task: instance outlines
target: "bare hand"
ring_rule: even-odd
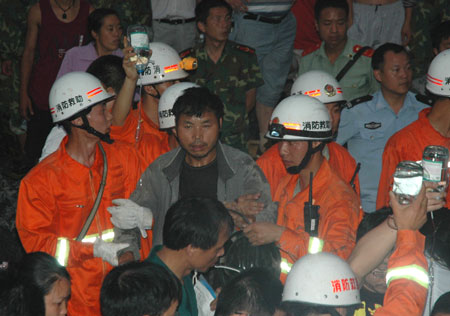
[[[3,60],[1,66],[2,64],[2,74],[7,76],[11,76],[12,74],[12,61],[10,60]]]
[[[134,257],[133,253],[129,251],[128,251],[124,253],[118,258],[118,263],[119,265],[123,265],[124,264],[135,260]]]
[[[218,297],[220,293],[222,288],[220,287],[215,290],[216,299],[213,300],[210,304],[210,309],[211,311],[215,311],[217,306]]]
[[[249,240],[251,244],[257,246],[279,241],[283,232],[285,228],[272,223],[266,222],[255,222],[248,226],[243,230],[246,236]]]
[[[128,41],[126,36],[124,36],[124,47],[122,51],[124,56],[123,61],[123,68],[126,74],[126,77],[132,80],[137,81],[138,77],[138,73],[136,69],[136,62],[138,61],[132,61],[129,59],[137,54],[134,52],[132,47],[128,45]]]
[[[30,119],[30,115],[34,115],[34,112],[32,106],[31,100],[28,95],[26,92],[26,94],[20,96],[19,111],[20,115],[26,120],[29,121]]]
[[[408,44],[411,39],[412,34],[410,24],[408,23],[404,23],[401,30],[401,35],[402,45],[404,46],[408,45]]]
[[[445,183],[439,182],[435,182],[423,181],[424,185],[426,189],[426,196],[428,200],[427,206],[427,210],[428,212],[437,210],[445,206],[446,191],[440,192],[435,192],[434,189],[435,189],[440,185],[445,185]]]
[[[229,3],[227,4],[230,4],[234,11],[245,12],[247,12],[248,8],[243,2],[242,0],[227,0],[225,1]]]
[[[425,188],[423,185],[421,191],[412,203],[408,205],[400,205],[397,200],[394,193],[391,191],[389,192],[391,205],[394,215],[395,222],[399,230],[418,230],[424,225],[427,220],[427,200],[425,192]]]
[[[236,201],[236,210],[240,212],[246,216],[254,216],[260,213],[264,208],[264,203],[256,201],[260,198],[261,193],[257,193],[255,194],[246,194],[239,197]]]

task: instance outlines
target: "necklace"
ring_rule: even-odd
[[[56,5],[63,11],[62,19],[67,19],[67,16],[66,11],[67,11],[72,8],[72,7],[74,4],[75,0],[72,0],[72,2],[70,6],[68,8],[64,9],[61,6],[58,2],[59,1],[55,0]]]

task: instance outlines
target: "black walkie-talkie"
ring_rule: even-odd
[[[313,183],[313,174],[311,171],[310,175],[309,190],[309,201],[304,203],[304,219],[305,231],[312,237],[318,237],[319,213],[320,205],[313,205],[312,191]]]

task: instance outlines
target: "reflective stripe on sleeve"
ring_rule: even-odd
[[[317,237],[310,237],[309,241],[308,252],[308,253],[313,254],[315,254],[321,252],[323,248],[324,244],[323,240]]]
[[[59,263],[63,266],[67,266],[68,259],[70,247],[70,245],[67,239],[63,237],[59,237],[57,243],[55,257]]]
[[[408,279],[417,283],[426,288],[428,288],[429,282],[429,278],[427,270],[420,266],[416,265],[407,265],[409,266],[404,266],[391,269],[388,270],[386,276],[386,282],[388,286],[393,281],[399,279]]]
[[[288,260],[282,257],[280,265],[281,270],[281,274],[287,274],[289,273],[291,269],[293,264],[288,262]]]
[[[101,234],[101,237],[103,241],[108,242],[112,242],[114,238],[114,233],[113,229],[107,229],[109,230],[104,230]],[[97,234],[86,235],[82,240],[83,243],[94,243],[96,239],[100,236],[100,234],[96,233]]]

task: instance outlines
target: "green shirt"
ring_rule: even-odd
[[[344,77],[339,81],[344,94],[344,98],[349,101],[359,97],[374,93],[380,89],[379,85],[373,75],[373,71],[371,67],[371,55],[374,50],[367,50],[347,72]],[[350,39],[348,39],[343,51],[333,64],[329,60],[324,48],[324,41],[317,50],[301,58],[299,69],[299,75],[300,75],[311,70],[322,70],[334,76],[336,76],[341,70],[353,57],[361,46],[357,44]]]
[[[182,278],[182,300],[179,305],[177,311],[176,315],[181,316],[198,316],[198,312],[197,305],[196,296],[193,285],[191,276],[189,275]],[[149,256],[146,260],[147,261],[157,264],[163,267],[173,274],[169,267],[161,260],[157,254],[162,248],[163,246],[159,245],[154,247]]]
[[[248,47],[235,43],[231,41],[227,41],[221,56],[215,64],[209,57],[203,44],[200,44],[191,49],[181,53],[181,57],[191,56],[196,57],[198,61],[198,68],[194,71],[190,73],[190,77],[193,82],[206,87],[212,92],[218,95],[224,104],[224,114],[223,123],[221,131],[221,142],[242,150],[247,151],[248,129],[248,122],[246,110],[246,92],[252,89],[256,88],[264,83],[258,64],[254,50]]]

